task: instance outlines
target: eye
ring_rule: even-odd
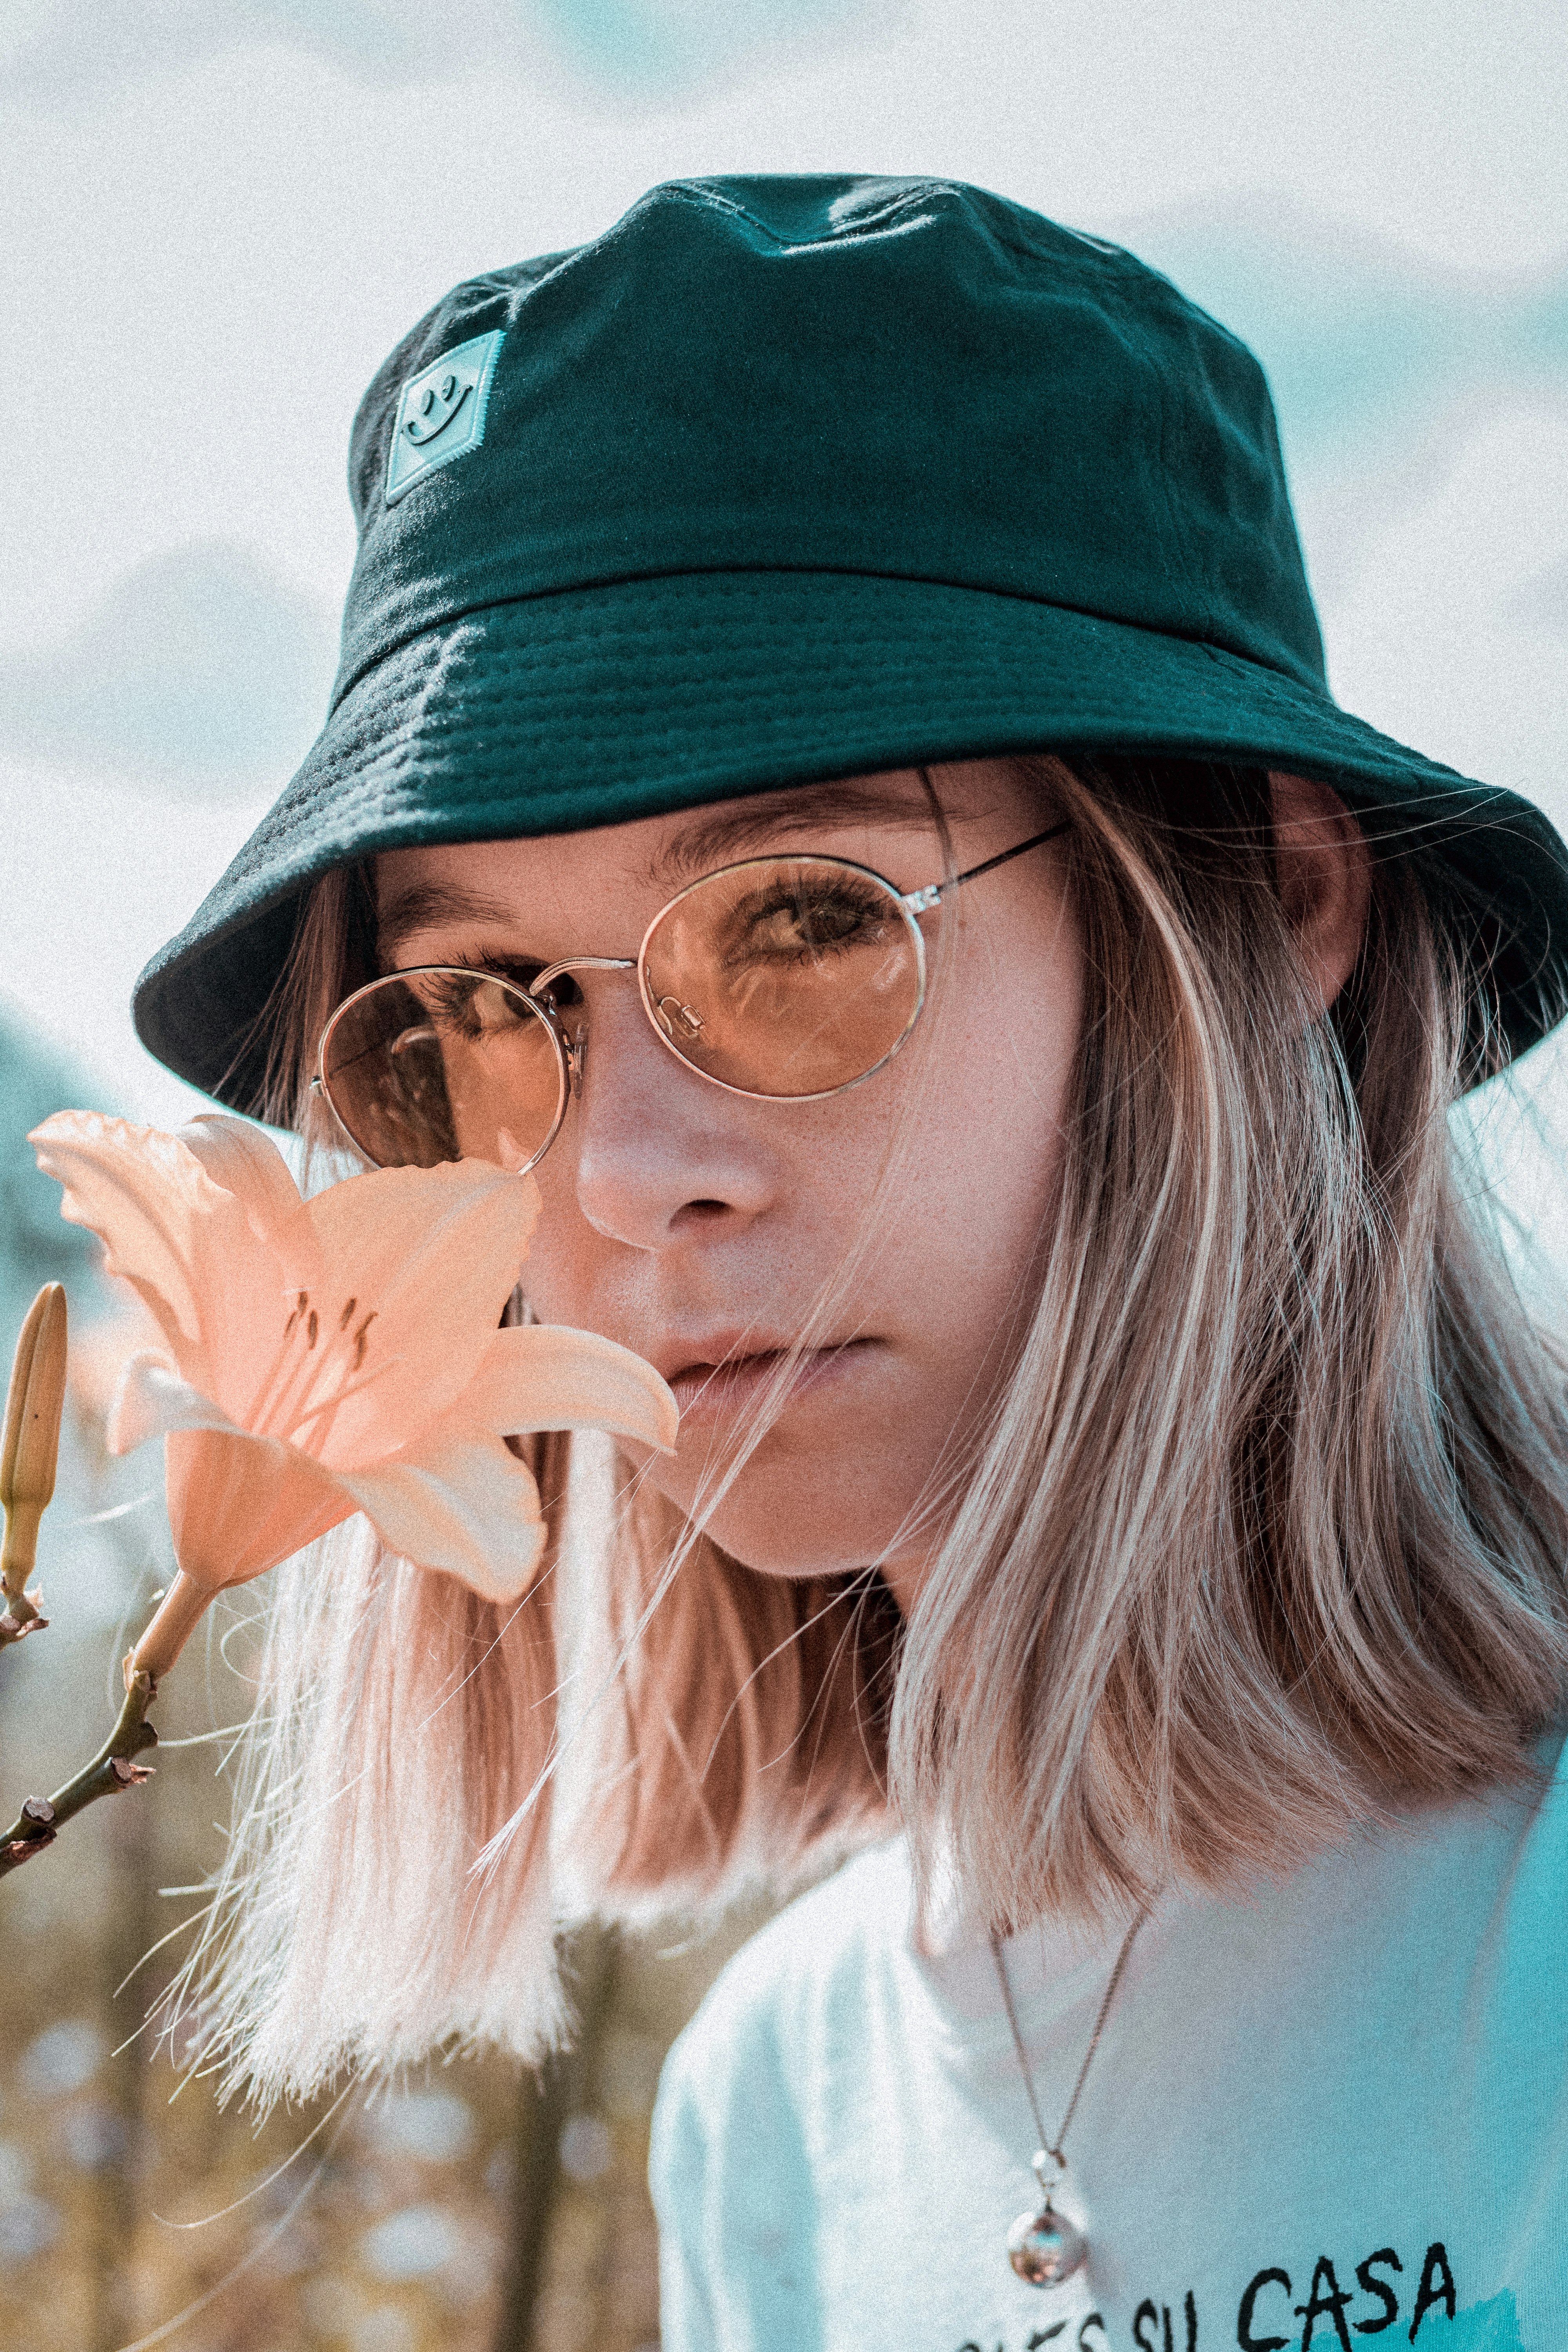
[[[447,972],[425,972],[411,978],[407,985],[426,1009],[432,1023],[437,1029],[460,1026],[467,1018],[472,996],[472,982]]]
[[[522,997],[515,989],[492,979],[482,979],[474,985],[470,1001],[469,1025],[479,1035],[485,1036],[513,1029],[534,1019]]]
[[[512,1030],[534,1017],[517,983],[478,970],[470,975],[451,971],[425,972],[419,976],[418,993],[437,1033],[473,1040]]]
[[[850,880],[835,878],[775,887],[748,908],[738,909],[742,921],[738,949],[741,954],[795,959],[807,958],[850,947],[880,945],[887,936],[887,908],[879,895],[862,888]]]

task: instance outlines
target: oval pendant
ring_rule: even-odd
[[[1080,2230],[1056,2211],[1048,2201],[1037,2210],[1020,2213],[1007,2232],[1006,2246],[1011,2265],[1017,2275],[1031,2284],[1041,2287],[1060,2284],[1082,2266],[1087,2257],[1087,2242]]]

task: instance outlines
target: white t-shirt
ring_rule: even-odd
[[[1028,2166],[1036,2137],[987,1941],[961,1926],[931,1958],[914,1949],[903,1844],[865,1854],[783,1913],[732,1960],[669,2055],[656,2113],[651,2178],[661,2228],[662,2342],[674,2352],[1568,2352],[1568,1766],[1555,1739],[1544,1752],[1547,1790],[1431,1811],[1399,1830],[1362,1837],[1250,1899],[1169,1901],[1139,1934],[1066,2144],[1070,2179],[1056,2202],[1088,2232],[1088,2268],[1058,2287],[1035,2288],[1013,2275],[1005,2249],[1009,2223],[1040,2200]],[[1006,1951],[1045,2123],[1054,2131],[1081,2061],[1119,1937],[1087,1945],[1050,1927],[1020,1933]]]

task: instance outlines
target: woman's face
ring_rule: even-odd
[[[975,880],[922,922],[934,978],[921,1021],[898,1056],[859,1087],[820,1100],[762,1101],[726,1092],[676,1059],[649,1028],[633,972],[581,972],[587,1040],[583,1085],[536,1175],[544,1204],[524,1281],[540,1320],[603,1333],[647,1357],[672,1385],[683,1413],[677,1454],[651,1462],[650,1477],[682,1507],[694,1504],[821,1297],[832,1303],[783,1408],[707,1523],[723,1547],[755,1570],[791,1576],[854,1568],[878,1559],[907,1607],[941,1528],[920,1517],[936,1473],[965,1460],[1032,1305],[1058,1181],[1064,1108],[1081,1015],[1080,940],[1061,885],[1060,843],[1047,843]],[[918,775],[901,771],[574,835],[393,852],[376,862],[383,968],[457,962],[505,967],[587,954],[634,957],[648,922],[689,874],[773,851],[818,850],[865,864],[907,892],[942,877],[942,848]],[[960,872],[1026,840],[1052,819],[1008,761],[983,760],[933,770]],[[877,1189],[896,1140],[891,1196]]]

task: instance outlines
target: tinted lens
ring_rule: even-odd
[[[917,929],[889,886],[858,866],[834,859],[781,857],[749,861],[702,880],[671,904],[645,942],[641,975],[647,1007],[668,1040],[694,1068],[743,1092],[799,1098],[834,1091],[871,1072],[901,1043],[920,1009],[923,956]]]
[[[342,1005],[322,1041],[322,1077],[332,1108],[355,1142],[378,1166],[429,1166],[463,1158],[483,1159],[512,1170],[528,1167],[542,1154],[559,1123],[565,1099],[567,1076],[560,1052],[538,1005],[519,987],[486,975],[453,969],[425,969],[377,982]]]

